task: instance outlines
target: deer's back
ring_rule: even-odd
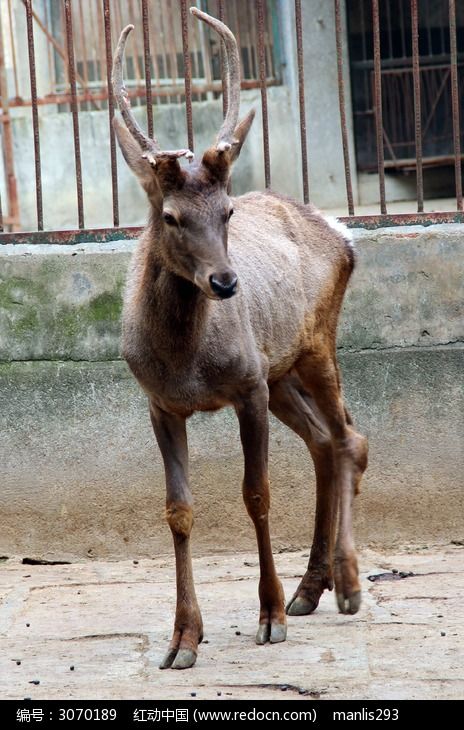
[[[272,379],[287,371],[299,355],[302,347],[307,345],[325,324],[333,329],[335,322],[321,323],[318,313],[335,300],[337,314],[353,264],[353,255],[348,241],[331,226],[314,207],[301,205],[291,200],[272,193],[252,193],[235,199],[236,216],[232,217],[229,234],[229,254],[241,282],[241,296],[236,297],[242,320],[248,317],[255,341],[269,359]]]

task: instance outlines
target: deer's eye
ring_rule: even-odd
[[[234,213],[234,209],[232,207],[224,216],[224,223],[227,223],[230,219],[233,213]]]
[[[163,212],[163,219],[166,224],[170,226],[177,226],[177,221],[175,217],[170,213],[166,212]]]

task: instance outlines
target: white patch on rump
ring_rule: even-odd
[[[352,233],[348,227],[337,219],[336,217],[328,215],[323,215],[324,218],[331,228],[335,230],[342,235],[345,240],[350,246],[354,251],[354,243]]]

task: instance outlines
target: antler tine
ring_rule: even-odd
[[[183,156],[188,158],[192,158],[193,154],[190,150],[184,149],[172,151],[162,151],[156,138],[150,139],[143,131],[139,125],[132,112],[130,102],[123,78],[122,65],[123,58],[128,35],[135,27],[130,24],[125,27],[121,33],[114,56],[112,71],[112,79],[113,93],[115,97],[120,111],[128,130],[139,144],[144,153],[143,155],[153,167],[156,166],[156,162],[157,158],[171,158],[176,159]]]
[[[224,45],[226,52],[225,58],[227,83],[223,93],[227,93],[228,101],[227,113],[219,132],[217,139],[217,151],[224,151],[228,149],[234,144],[234,131],[237,125],[239,113],[240,99],[240,60],[236,40],[232,32],[225,24],[195,7],[191,7],[190,12],[195,16],[213,28],[219,35]]]
[[[120,112],[129,131],[145,152],[150,153],[155,156],[160,150],[159,145],[155,139],[151,140],[143,131],[139,125],[132,112],[129,98],[124,84],[122,66],[123,58],[128,35],[134,29],[134,25],[127,25],[121,33],[113,59],[112,78],[113,93],[116,99]]]

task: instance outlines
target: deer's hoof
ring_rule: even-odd
[[[286,624],[278,623],[270,623],[260,623],[256,637],[256,642],[258,645],[262,645],[268,642],[273,643],[279,643],[286,640],[287,630]]]
[[[163,659],[159,666],[160,669],[165,669],[169,668],[178,669],[184,669],[192,667],[196,663],[197,653],[190,649],[170,649]]]
[[[179,650],[175,649],[170,649],[164,657],[159,666],[160,669],[165,669],[170,668]]]
[[[287,624],[271,624],[270,643],[279,643],[285,641],[287,636]]]
[[[172,665],[172,669],[184,669],[192,667],[196,663],[197,653],[190,649],[180,649]]]
[[[347,598],[341,593],[337,593],[336,597],[338,608],[340,613],[345,614],[356,614],[359,610],[361,603],[361,591],[357,591]]]
[[[315,601],[302,596],[297,595],[287,604],[286,611],[287,615],[294,616],[298,616],[311,614],[317,607],[319,600]]]

